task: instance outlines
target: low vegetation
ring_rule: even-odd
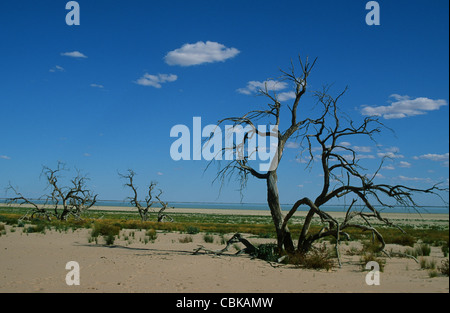
[[[227,242],[223,235],[238,232],[259,238],[272,239],[276,238],[270,216],[236,216],[216,214],[199,214],[173,213],[174,222],[168,223],[159,223],[155,221],[142,221],[135,213],[119,212],[91,211],[82,218],[69,218],[65,221],[34,218],[26,220],[22,219],[26,212],[26,208],[0,208],[0,234],[6,234],[5,225],[12,225],[16,227],[23,227],[23,233],[40,233],[45,234],[46,230],[51,229],[62,232],[73,231],[82,228],[91,229],[89,242],[99,243],[99,238],[103,239],[101,243],[112,246],[122,230],[130,230],[127,234],[123,233],[123,237],[126,242],[131,243],[135,240],[135,231],[143,231],[140,241],[146,243],[155,241],[158,237],[158,232],[177,232],[187,235],[178,239],[180,243],[190,243],[194,241],[192,235],[203,233],[202,238],[205,243],[214,243],[216,234],[220,244]],[[420,259],[421,268],[441,273],[448,276],[448,259],[439,266],[430,257],[432,247],[439,247],[444,257],[448,256],[449,237],[448,222],[445,226],[437,227],[431,224],[418,227],[402,226],[407,234],[402,234],[395,228],[384,227],[380,229],[386,243],[400,245],[408,248],[402,250],[406,254]],[[335,261],[336,254],[334,246],[337,240],[333,237],[322,238],[322,244],[315,245],[315,248],[307,253],[297,253],[284,258],[284,263],[303,268],[329,270],[336,266]],[[352,245],[343,251],[346,256],[359,256],[361,265],[366,264],[370,261],[376,261],[379,265],[382,272],[386,263],[386,257],[380,253],[380,246],[377,241],[373,242],[371,234],[367,233],[353,232],[349,230],[349,238],[341,238],[340,245],[349,245],[353,241],[358,241],[362,243],[362,247],[358,248]],[[254,257],[271,262],[279,261],[280,256],[276,252],[276,244],[264,244],[258,246],[258,254]],[[294,219],[290,227],[292,233],[300,232],[302,217]],[[310,226],[319,228],[320,224]]]
[[[442,274],[448,277],[449,277],[449,259],[445,259],[447,260],[442,261],[441,266],[439,266],[439,270],[441,273]]]

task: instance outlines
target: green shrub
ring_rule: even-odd
[[[412,256],[416,258],[418,257],[418,251],[417,249],[413,249],[409,248],[405,250],[405,254]]]
[[[104,223],[95,223],[92,231],[91,234],[92,237],[98,237],[99,235],[106,236],[112,235],[113,236],[118,236],[120,232],[120,227],[115,225]]]
[[[449,248],[448,244],[444,244],[441,248],[442,254],[443,252],[444,257],[448,257],[449,249]]]
[[[442,261],[441,266],[438,267],[440,268],[438,268],[440,272],[444,275],[448,277],[449,275],[449,259],[447,259]]]
[[[27,233],[41,233],[45,234],[45,232],[46,226],[44,224],[40,223],[35,225],[30,225],[24,229],[24,232]]]
[[[388,244],[397,244],[399,245],[413,247],[416,242],[416,238],[415,238],[412,236],[407,234],[403,234],[401,235],[393,236],[385,238],[385,242]]]
[[[188,243],[193,242],[193,240],[191,236],[186,236],[184,237],[179,239],[179,242],[182,243]]]
[[[105,235],[104,237],[106,245],[113,245],[115,240],[115,236],[111,234],[107,234],[109,235]]]
[[[366,265],[370,262],[374,262],[378,263],[380,272],[384,272],[384,268],[386,263],[386,260],[379,257],[378,257],[376,253],[371,252],[367,252],[362,255],[360,259],[360,263],[363,271],[367,270],[366,269]]]
[[[150,241],[154,241],[156,240],[158,236],[156,230],[152,228],[153,229],[150,229],[146,231],[146,235]],[[134,234],[133,232],[133,236],[134,238]]]
[[[423,269],[428,269],[435,270],[436,268],[436,261],[434,259],[430,260],[422,257],[419,261],[422,270]]]
[[[431,249],[430,245],[423,243],[416,247],[417,255],[420,256],[430,256],[431,250]]]
[[[368,241],[364,241],[362,242],[363,246],[362,251],[363,253],[378,254],[381,250],[381,245],[377,244],[376,242]]]
[[[19,223],[18,218],[14,216],[0,215],[0,222],[4,223],[8,225],[15,225]]]
[[[200,231],[198,227],[190,226],[189,225],[186,229],[186,233],[191,234],[198,234]]]
[[[313,269],[317,270],[324,269],[328,271],[332,269],[335,265],[333,260],[324,243],[322,247],[314,249],[305,254],[303,253],[298,253],[291,255],[287,258],[287,262],[296,266],[305,268],[309,269]]]
[[[120,226],[110,224],[106,223],[95,223],[93,229],[91,233],[91,237],[96,238],[100,235],[105,239],[106,245],[110,245],[114,244],[115,238],[115,237],[119,235],[120,231]]]
[[[256,255],[255,256],[260,259],[271,262],[275,262],[277,261],[279,257],[277,253],[276,252],[277,248],[277,244],[262,244],[257,247]]]
[[[214,241],[214,236],[209,234],[205,234],[203,237],[204,241],[207,243],[213,243]]]

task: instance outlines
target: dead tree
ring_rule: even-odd
[[[236,175],[241,182],[241,192],[245,187],[250,176],[266,182],[267,201],[275,228],[279,252],[284,250],[288,253],[305,252],[309,250],[313,242],[325,236],[335,235],[338,239],[341,234],[345,235],[344,229],[352,227],[371,232],[383,243],[381,234],[368,222],[368,218],[375,218],[391,226],[388,220],[384,219],[371,203],[373,199],[381,205],[388,205],[381,199],[382,195],[395,200],[397,204],[417,206],[412,197],[414,193],[434,194],[441,190],[437,185],[425,190],[420,190],[403,186],[378,185],[374,183],[375,176],[369,177],[363,173],[364,169],[358,166],[356,151],[339,144],[338,140],[350,136],[359,136],[364,135],[370,138],[381,130],[383,125],[375,118],[366,118],[359,126],[355,126],[355,122],[350,120],[344,125],[338,115],[338,103],[345,91],[335,98],[327,94],[328,89],[315,93],[320,107],[317,117],[300,117],[299,110],[300,104],[308,88],[307,82],[316,60],[310,63],[307,58],[305,62],[299,57],[300,73],[298,77],[293,64],[289,72],[282,71],[282,80],[292,83],[294,99],[291,105],[284,106],[275,91],[270,91],[267,85],[258,92],[270,101],[264,109],[251,111],[240,117],[229,117],[218,121],[217,126],[231,122],[235,126],[250,128],[241,141],[220,150],[220,160],[229,153],[243,156],[227,162],[225,166],[220,165],[215,180],[225,181]],[[279,193],[277,169],[288,141],[293,140],[311,143],[314,138],[322,149],[321,162],[324,178],[322,191],[314,201],[306,197],[298,201],[285,217],[281,210]],[[251,154],[242,153],[252,136],[273,137],[277,139],[276,153],[273,164],[268,171],[261,172],[251,165]],[[351,204],[344,223],[340,223],[320,208],[330,201],[351,194],[359,200],[368,208],[371,213],[353,212]],[[296,247],[287,223],[302,204],[310,208],[297,245]],[[318,234],[309,234],[312,218],[317,215],[326,226]],[[257,123],[264,123],[277,126],[274,131],[262,132],[256,127]],[[338,179],[342,184],[334,189],[331,184],[333,179]],[[368,223],[354,223],[356,215]],[[313,152],[310,143],[309,150],[312,160]],[[358,181],[360,185],[353,185],[354,181]],[[341,152],[351,155],[349,157]]]
[[[137,187],[134,184],[134,178],[136,174],[133,170],[129,169],[127,174],[119,174],[120,177],[129,181],[124,185],[132,189],[133,196],[127,198],[133,206],[137,208],[142,221],[148,221],[150,215],[153,211],[153,205],[158,203],[162,206],[158,212],[158,222],[162,222],[165,220],[174,221],[171,217],[164,212],[168,208],[168,203],[161,200],[161,196],[163,192],[160,188],[158,191],[158,196],[153,194],[158,183],[152,181],[149,185],[146,198],[142,204],[138,197]],[[154,196],[158,200],[156,201],[153,200]]]
[[[222,157],[230,153],[242,156],[231,161],[225,166],[219,169],[216,179],[223,182],[228,178],[234,175],[239,177],[241,184],[241,189],[245,188],[249,175],[266,182],[267,197],[267,201],[275,228],[277,236],[278,246],[281,250],[283,247],[289,252],[294,252],[295,248],[290,231],[287,225],[283,223],[284,219],[281,209],[278,186],[277,167],[282,158],[284,149],[289,139],[299,136],[301,132],[309,123],[310,119],[299,119],[298,114],[298,109],[302,98],[305,94],[307,90],[307,81],[316,61],[310,63],[307,57],[305,64],[300,57],[301,76],[296,76],[293,66],[291,72],[283,72],[283,79],[293,83],[295,96],[292,106],[283,107],[275,91],[271,94],[266,83],[265,89],[259,90],[259,94],[266,97],[270,100],[265,109],[259,110],[253,110],[240,117],[232,117],[223,119],[218,122],[217,126],[230,122],[235,126],[250,127],[251,130],[245,135],[242,142],[238,142],[231,147],[226,147],[221,150]],[[276,153],[273,162],[276,166],[271,166],[270,170],[263,172],[259,171],[250,164],[251,155],[243,153],[243,150],[253,136],[272,137],[276,138],[277,142]],[[259,120],[264,120],[270,124],[276,126],[276,130],[263,133],[256,126]],[[286,110],[291,119],[287,121],[287,126],[285,130],[280,130],[282,116]]]
[[[339,257],[338,247],[340,236],[350,237],[344,230],[352,228],[370,232],[380,242],[380,250],[384,251],[385,243],[382,235],[370,222],[374,220],[383,224],[403,230],[384,217],[376,207],[391,208],[400,206],[412,209],[419,208],[413,196],[418,193],[435,195],[442,198],[439,192],[448,192],[447,188],[441,188],[438,184],[426,189],[417,189],[402,185],[378,184],[374,182],[385,160],[384,157],[375,173],[369,175],[366,169],[361,166],[357,151],[346,145],[339,144],[342,139],[352,137],[365,137],[374,141],[374,135],[380,133],[385,126],[375,117],[367,117],[359,124],[352,120],[345,119],[339,112],[338,103],[347,90],[333,98],[328,92],[329,88],[325,88],[320,92],[316,92],[315,96],[324,113],[321,118],[309,122],[309,131],[303,138],[307,143],[308,148],[306,150],[310,158],[308,166],[312,166],[317,158],[323,177],[322,189],[314,200],[308,197],[304,197],[296,202],[284,219],[283,226],[287,225],[290,219],[300,206],[307,206],[309,210],[302,227],[297,246],[297,250],[301,253],[305,253],[309,251],[315,241],[325,237],[332,236],[336,238],[336,252]],[[326,204],[343,197],[348,197],[352,199],[346,210],[344,221],[338,221],[322,209]],[[319,216],[324,228],[314,234],[309,231],[314,216]],[[362,207],[358,210],[354,209],[356,203],[361,203]],[[319,147],[320,155],[314,155]],[[314,143],[319,146],[313,147]]]
[[[38,205],[32,201],[25,197],[14,187],[10,183],[8,187],[7,186],[7,191],[11,190],[11,191],[15,193],[16,196],[7,200],[7,203],[10,204],[16,203],[22,206],[23,205],[31,206],[31,208],[25,215],[20,218],[20,220],[28,219],[30,214],[30,216],[31,220],[37,216],[42,216],[46,218],[49,222],[51,220],[52,214],[47,211],[46,209],[41,206]]]
[[[168,206],[168,202],[165,202],[161,200],[162,191],[160,188],[159,193],[157,196],[155,196],[159,202],[161,206],[160,211],[159,209],[157,218],[158,222],[163,222],[166,220],[170,221],[168,222],[173,222],[173,218],[166,213],[165,214],[165,210],[169,208],[174,208]]]
[[[205,247],[201,245],[196,250],[195,249],[193,255],[197,254],[202,250],[203,250],[208,253],[212,253],[216,255],[221,255],[228,251],[230,247],[231,246],[236,243],[241,243],[246,247],[243,249],[239,250],[235,255],[239,255],[244,253],[252,256],[256,256],[257,254],[258,248],[256,247],[252,244],[240,234],[236,233],[234,236],[227,241],[226,247],[220,250],[209,250],[205,248]]]
[[[60,181],[62,171],[68,171],[63,163],[59,162],[56,169],[54,169],[44,166],[41,175],[45,177],[48,185],[49,193],[39,198],[45,204],[39,205],[28,199],[19,192],[10,184],[8,189],[13,191],[17,195],[9,199],[9,203],[19,203],[22,205],[32,205],[31,217],[42,215],[49,220],[53,217],[59,220],[67,220],[69,216],[79,219],[83,213],[92,207],[96,203],[98,195],[94,194],[91,190],[87,188],[87,182],[89,179],[81,174],[77,169],[77,176],[71,180],[71,185],[67,186],[61,186]]]

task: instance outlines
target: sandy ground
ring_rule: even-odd
[[[421,270],[419,265],[412,260],[398,258],[388,259],[384,272],[380,274],[380,286],[368,286],[365,281],[367,273],[360,270],[359,256],[347,256],[344,251],[350,246],[342,245],[343,267],[334,269],[329,272],[294,268],[285,266],[275,268],[265,261],[251,259],[246,256],[233,256],[235,250],[231,249],[230,254],[219,256],[208,254],[192,255],[193,250],[202,245],[210,249],[220,249],[224,247],[219,236],[215,236],[215,242],[211,244],[204,243],[202,234],[191,235],[194,242],[182,243],[178,240],[189,235],[177,233],[159,233],[155,242],[144,243],[139,240],[145,235],[144,231],[137,231],[123,230],[113,246],[104,246],[101,241],[89,243],[89,230],[83,229],[65,232],[48,231],[44,234],[38,233],[27,234],[22,232],[22,228],[17,228],[11,233],[11,226],[6,226],[6,234],[0,236],[0,293],[31,292],[51,292],[76,293],[109,292],[130,293],[139,292],[152,293],[242,293],[278,292],[285,293],[318,292],[378,292],[401,293],[405,292],[436,293],[449,292],[449,278],[441,276],[430,279],[427,270]],[[80,266],[80,285],[70,286],[66,285],[66,275],[71,271],[65,269],[68,261],[76,261]],[[439,265],[443,257],[439,248],[433,247],[432,256]],[[268,241],[264,239],[249,238],[254,243]],[[392,249],[401,249],[393,245]]]

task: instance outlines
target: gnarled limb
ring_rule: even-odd
[[[76,177],[71,180],[72,185],[66,186],[62,186],[59,181],[60,177],[60,172],[67,170],[63,163],[58,162],[58,167],[54,169],[44,166],[42,171],[41,176],[45,176],[48,184],[47,189],[50,189],[50,193],[38,199],[46,202],[42,205],[38,205],[25,197],[10,185],[8,189],[14,191],[16,197],[9,199],[9,203],[20,202],[21,205],[30,205],[34,208],[31,211],[32,217],[35,215],[43,215],[49,220],[54,217],[60,220],[66,220],[70,215],[80,220],[81,214],[93,206],[97,202],[97,197],[91,190],[87,188],[88,177],[81,175],[79,170]],[[53,207],[52,212],[48,209],[49,206]]]
[[[169,208],[168,203],[161,200],[161,196],[163,192],[160,188],[157,195],[152,194],[158,183],[152,181],[148,187],[147,195],[143,205],[138,198],[137,188],[134,184],[134,178],[136,174],[133,170],[129,169],[127,174],[119,174],[120,177],[127,180],[126,186],[130,188],[133,192],[133,196],[127,198],[133,206],[137,208],[142,221],[147,221],[150,213],[154,212],[152,206],[158,203],[161,205],[161,209],[158,212],[157,218],[158,222],[162,222],[167,219],[172,222],[174,219],[167,214],[166,215],[165,210]],[[157,200],[153,200],[154,196]]]

